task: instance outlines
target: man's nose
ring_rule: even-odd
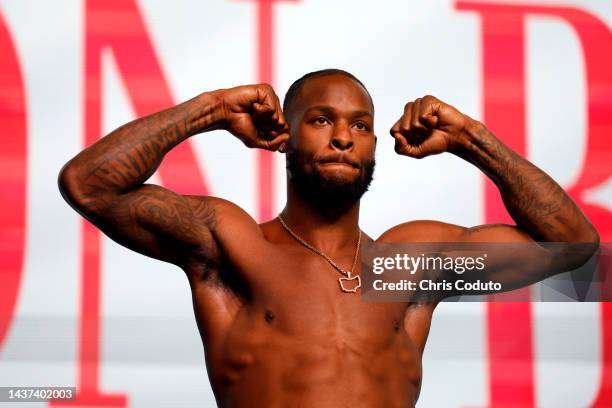
[[[335,130],[333,134],[330,142],[333,149],[343,151],[352,149],[353,145],[353,140],[349,130],[346,126],[339,125]]]

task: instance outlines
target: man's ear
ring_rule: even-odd
[[[377,137],[378,136],[374,135],[375,139],[375,147],[377,144]]]

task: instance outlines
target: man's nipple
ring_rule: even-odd
[[[270,323],[275,319],[275,315],[274,314],[271,310],[267,309],[266,308],[265,314],[265,318],[266,322]]]
[[[400,322],[399,320],[395,320],[394,323],[394,331],[397,332],[398,332],[401,326]]]

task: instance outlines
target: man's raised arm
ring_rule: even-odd
[[[463,242],[557,242],[594,244],[584,246],[578,251],[573,248],[566,253],[539,250],[535,247],[524,252],[533,254],[535,260],[531,265],[524,259],[506,257],[507,264],[488,267],[489,276],[516,287],[539,281],[553,274],[577,268],[586,262],[596,250],[600,235],[569,196],[550,176],[503,144],[481,123],[463,114],[453,107],[432,96],[426,96],[406,104],[403,115],[389,131],[395,140],[395,149],[398,154],[419,158],[444,152],[450,152],[474,164],[486,174],[498,187],[506,208],[517,225],[495,224],[466,228],[449,224],[430,222],[407,223],[390,230],[386,236],[393,236],[396,241],[414,241],[414,230],[427,231],[428,240]],[[541,258],[545,253],[551,258],[547,261]],[[471,275],[473,279],[479,278],[476,273]],[[471,279],[466,275],[461,278]]]
[[[180,265],[190,256],[207,257],[206,251],[210,246],[217,207],[232,205],[227,201],[210,197],[183,196],[156,185],[143,184],[157,169],[166,153],[191,136],[213,129],[226,129],[250,147],[278,150],[288,138],[287,128],[277,96],[269,85],[263,84],[226,89],[205,93],[169,109],[133,121],[115,130],[78,154],[62,168],[58,180],[60,190],[67,203],[117,242],[143,254]]]
[[[599,242],[599,237],[597,231],[565,191],[549,176],[537,167],[517,154],[502,143],[481,123],[463,114],[453,107],[432,96],[425,96],[407,104],[404,114],[392,128],[391,133],[396,141],[396,151],[401,154],[416,158],[444,152],[450,152],[472,163],[482,170],[498,187],[506,207],[520,231],[514,231],[503,225],[492,225],[469,228],[462,232],[467,236],[476,234],[479,241],[512,241],[529,239],[540,242]]]

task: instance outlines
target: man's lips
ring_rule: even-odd
[[[327,159],[323,159],[318,162],[323,165],[328,164],[342,165],[349,166],[355,168],[359,168],[359,164],[351,160],[344,158],[331,158]]]

